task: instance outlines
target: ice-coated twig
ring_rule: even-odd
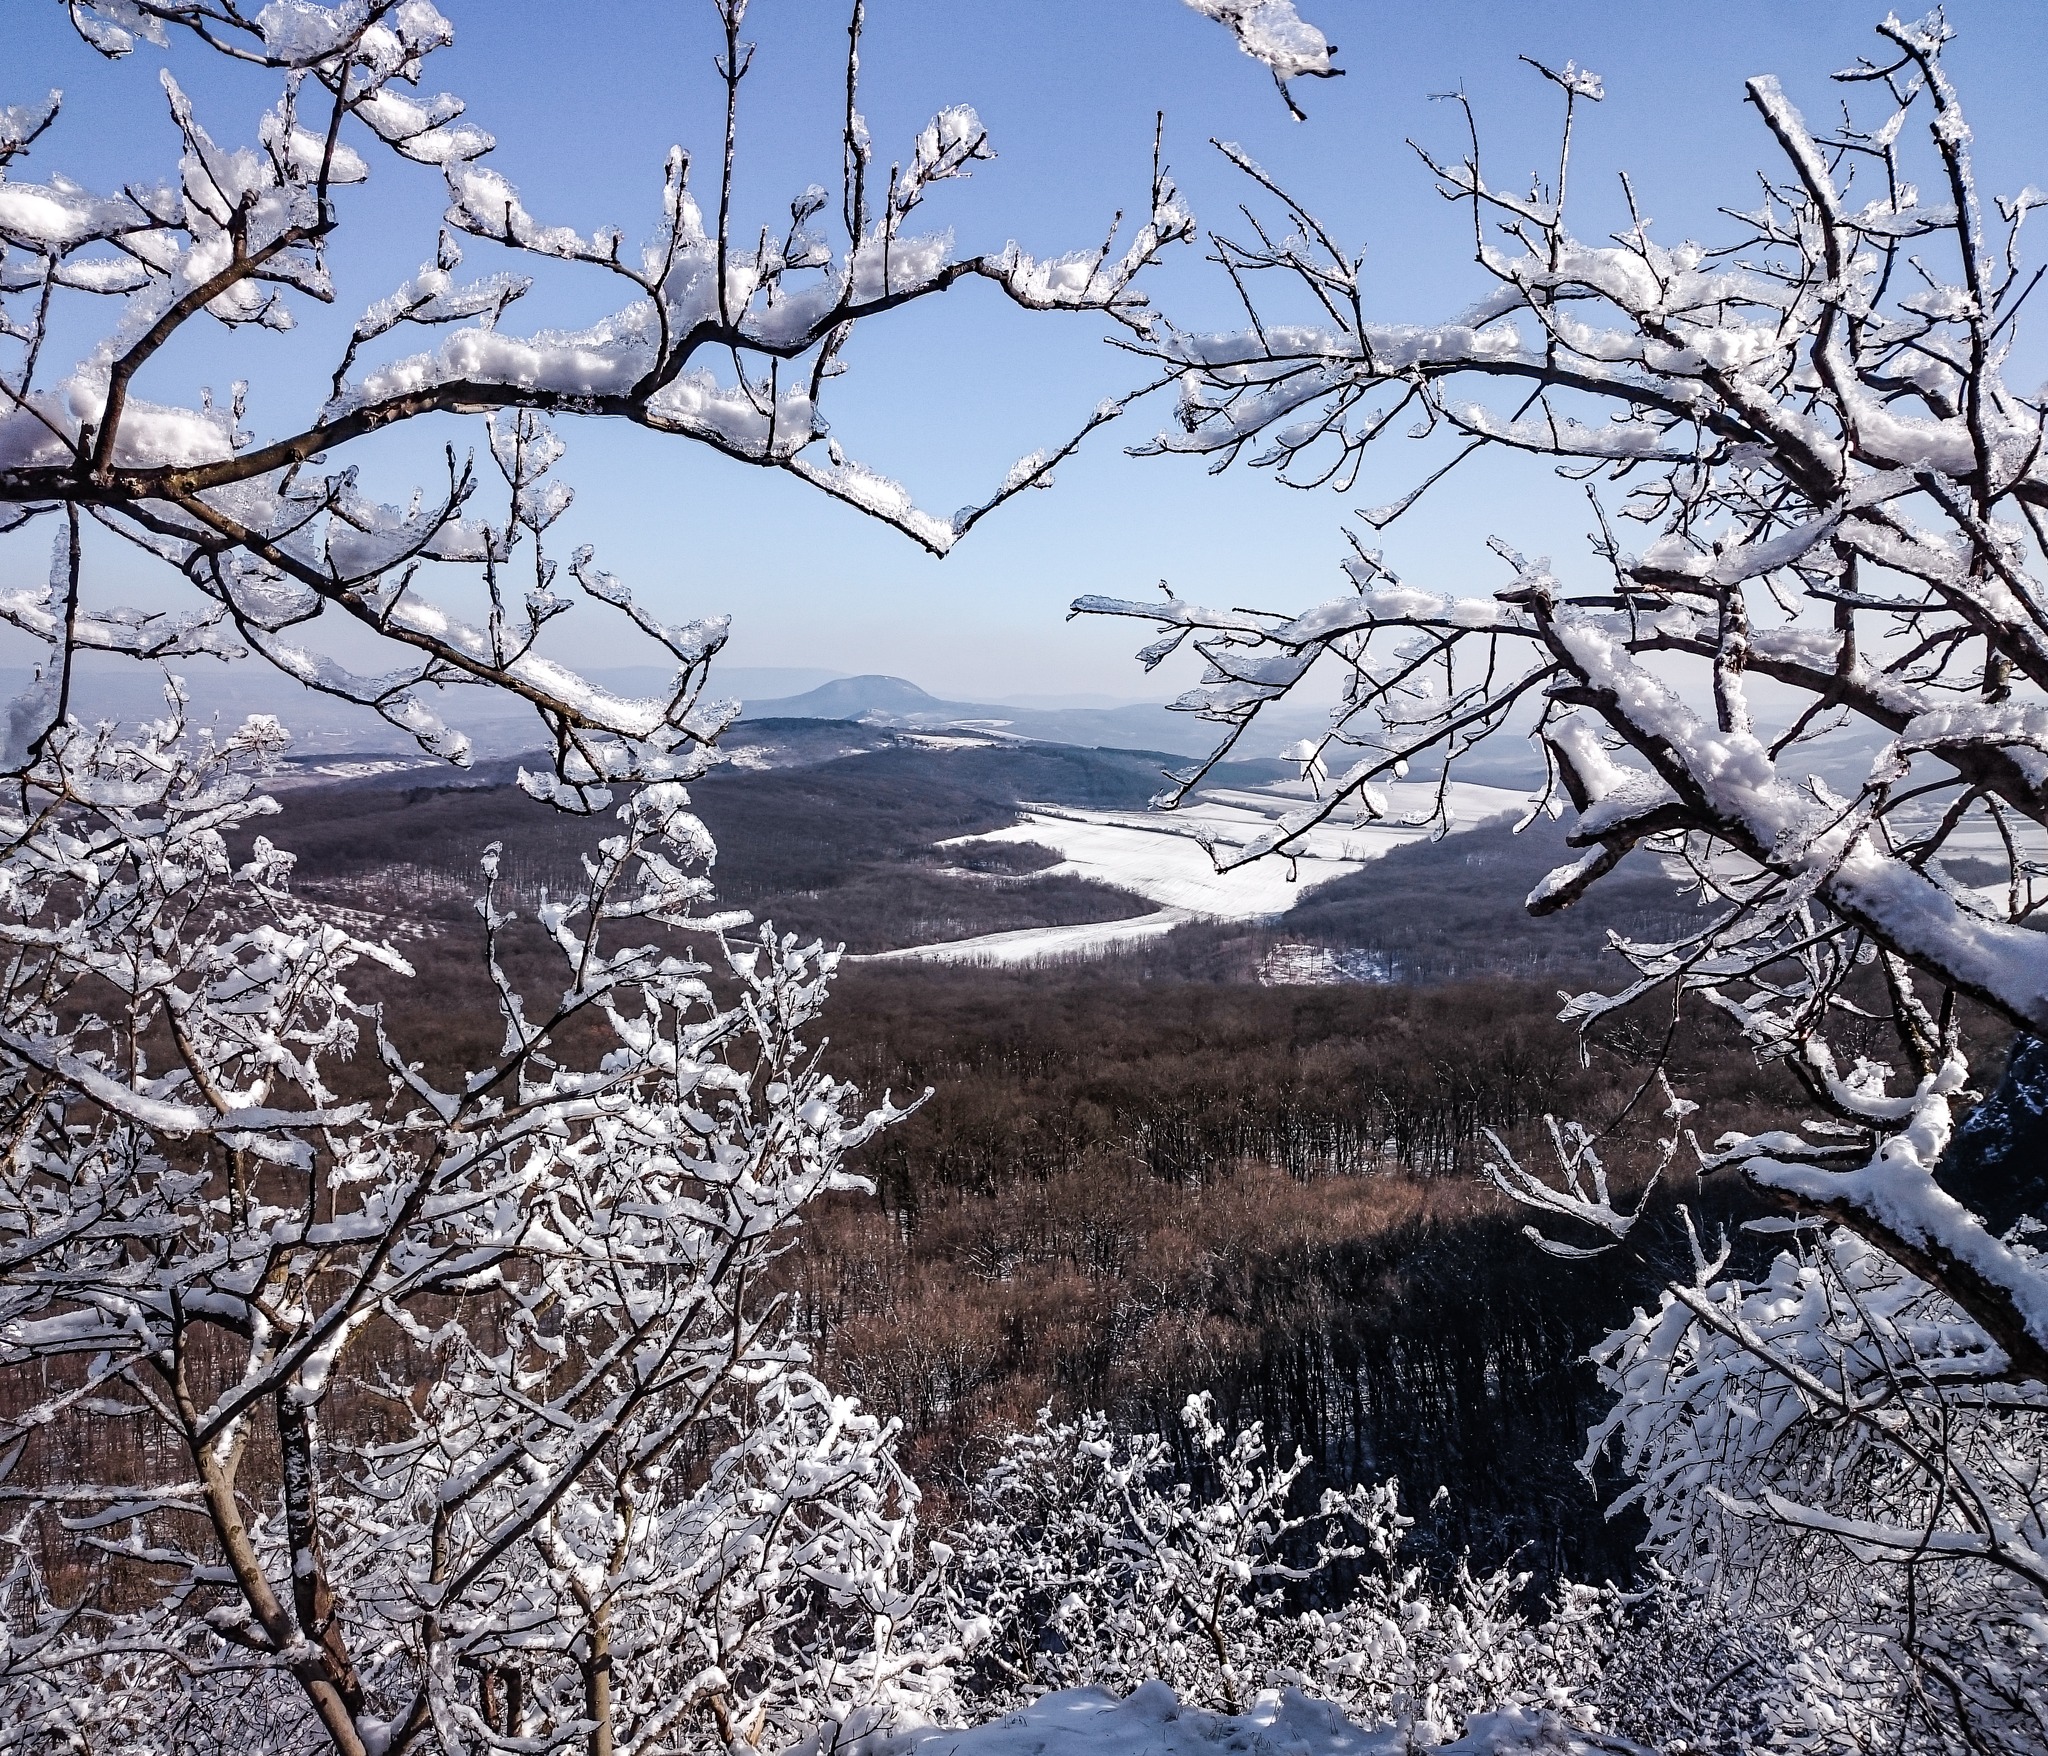
[[[1494,1129],[1483,1131],[1498,1157],[1485,1161],[1481,1169],[1497,1189],[1516,1202],[1553,1218],[1589,1226],[1609,1234],[1613,1242],[1589,1248],[1551,1237],[1532,1223],[1524,1232],[1545,1253],[1564,1258],[1582,1258],[1601,1254],[1629,1236],[1645,1211],[1656,1188],[1685,1143],[1697,1148],[1683,1122],[1699,1106],[1675,1095],[1662,1068],[1655,1075],[1665,1101],[1664,1116],[1672,1125],[1672,1133],[1660,1142],[1659,1153],[1630,1211],[1616,1207],[1596,1138],[1580,1123],[1547,1115],[1544,1120],[1562,1186],[1546,1181],[1522,1165]]]
[[[1345,70],[1334,65],[1335,48],[1317,27],[1302,18],[1292,0],[1184,0],[1187,5],[1233,31],[1243,52],[1267,65],[1291,115],[1299,122],[1307,119],[1288,86],[1291,79],[1304,77],[1323,78],[1340,77]]]

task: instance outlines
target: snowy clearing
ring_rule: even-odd
[[[1173,814],[1032,805],[1024,808],[1020,821],[1002,830],[940,842],[942,850],[992,842],[1049,846],[1063,859],[1030,877],[1077,876],[1126,890],[1157,905],[1157,912],[1116,921],[1018,930],[879,953],[852,961],[908,960],[947,963],[1016,965],[1104,953],[1156,936],[1187,920],[1245,921],[1282,915],[1310,890],[1359,870],[1391,849],[1428,837],[1436,788],[1423,782],[1390,785],[1387,816],[1369,823],[1329,823],[1310,832],[1298,857],[1268,859],[1221,873],[1197,833],[1223,846],[1240,846],[1313,800],[1305,784],[1284,782],[1257,789],[1218,789],[1199,794]],[[1526,809],[1526,795],[1514,790],[1454,782],[1449,799],[1454,831]]]
[[[1064,857],[1040,876],[1085,877],[1137,893],[1162,908],[1178,908],[1206,920],[1252,920],[1288,911],[1311,889],[1361,870],[1385,852],[1433,834],[1427,816],[1437,799],[1434,787],[1409,782],[1386,789],[1386,813],[1374,823],[1332,822],[1310,831],[1295,859],[1272,859],[1220,874],[1199,838],[1212,838],[1219,848],[1241,847],[1314,799],[1304,783],[1281,781],[1269,787],[1223,787],[1197,794],[1177,811],[1085,811],[1064,805],[1030,805],[1009,829],[939,843],[948,849],[980,842],[1038,842]],[[1453,829],[1467,830],[1529,803],[1514,789],[1454,783],[1449,793]]]
[[[1409,1733],[1392,1725],[1367,1732],[1330,1705],[1293,1691],[1263,1693],[1245,1715],[1231,1716],[1183,1706],[1167,1685],[1148,1681],[1123,1699],[1095,1687],[1049,1693],[1023,1710],[973,1728],[930,1728],[868,1735],[845,1748],[848,1756],[1247,1756],[1404,1756],[1416,1747]],[[1439,1756],[1514,1756],[1542,1751],[1554,1756],[1623,1756],[1639,1748],[1621,1740],[1577,1735],[1554,1717],[1510,1711],[1473,1717],[1463,1738],[1438,1747]]]
[[[1292,874],[1287,862],[1276,860],[1225,873],[1216,872],[1208,849],[1185,833],[1185,826],[1148,818],[1141,814],[1037,806],[1026,809],[1019,824],[971,840],[983,843],[1027,843],[1053,848],[1063,859],[1035,876],[1077,876],[1127,889],[1157,905],[1212,919],[1245,919],[1284,912],[1306,890],[1361,869],[1363,860],[1334,857],[1320,851],[1297,860]],[[1230,811],[1231,825],[1271,822],[1250,812]],[[1195,822],[1212,828],[1221,810]]]
[[[1158,905],[1212,920],[1247,920],[1284,913],[1309,890],[1357,871],[1392,848],[1427,838],[1435,788],[1410,782],[1389,787],[1388,814],[1368,823],[1332,822],[1308,832],[1298,857],[1265,860],[1220,873],[1198,835],[1225,847],[1241,846],[1313,800],[1301,783],[1276,783],[1268,788],[1206,790],[1173,814],[1091,810],[1040,805],[1026,808],[1021,822],[1003,830],[939,844],[947,848],[978,843],[1036,843],[1054,848],[1064,859],[1041,875],[1074,875],[1127,889]],[[1512,790],[1456,782],[1449,791],[1454,828],[1466,828],[1527,806],[1524,795]]]
[[[1381,984],[1396,981],[1398,967],[1394,959],[1384,952],[1357,950],[1337,951],[1321,945],[1293,942],[1275,945],[1260,964],[1257,978],[1263,986],[1322,986],[1361,983]]]
[[[1185,910],[1171,908],[1127,919],[1043,928],[1023,928],[930,945],[848,957],[851,962],[903,961],[1007,967],[1099,956],[1163,934],[1195,917]]]

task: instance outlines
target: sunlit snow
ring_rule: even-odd
[[[1265,1756],[1402,1756],[1418,1747],[1410,1731],[1390,1726],[1365,1731],[1331,1705],[1293,1691],[1261,1693],[1248,1712],[1236,1717],[1182,1705],[1167,1685],[1147,1681],[1122,1700],[1098,1687],[1051,1692],[1020,1711],[969,1729],[932,1727],[866,1736],[852,1746],[855,1756],[1238,1756],[1249,1751]],[[1593,1751],[1624,1753],[1636,1748],[1616,1739],[1583,1738],[1549,1715],[1512,1711],[1474,1716],[1461,1739],[1438,1747],[1438,1756],[1510,1756],[1547,1751],[1552,1756],[1590,1756]]]
[[[1075,876],[1121,888],[1156,905],[1156,912],[1117,921],[1011,931],[876,954],[876,958],[955,963],[1017,964],[1098,955],[1164,933],[1185,920],[1242,921],[1279,916],[1316,887],[1357,872],[1392,848],[1431,836],[1436,786],[1414,782],[1389,785],[1386,815],[1370,822],[1336,821],[1305,833],[1297,857],[1276,856],[1221,872],[1203,840],[1212,840],[1221,853],[1250,841],[1313,797],[1303,783],[1204,791],[1172,814],[1032,805],[1009,828],[939,843],[945,850],[990,842],[1050,846],[1063,858],[1036,876]],[[1526,795],[1511,789],[1453,782],[1447,797],[1453,831],[1526,809]]]
[[[1121,920],[1013,930],[857,957],[853,961],[892,960],[999,967],[1020,966],[1097,957],[1155,938],[1197,917],[1184,910],[1171,908]]]

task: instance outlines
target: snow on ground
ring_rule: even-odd
[[[1169,908],[1145,915],[1118,920],[1043,928],[1026,928],[876,954],[855,955],[848,961],[902,961],[1008,967],[1099,956],[1153,938],[1195,918],[1186,910]]]
[[[439,758],[427,757],[364,758],[328,760],[316,763],[296,764],[282,768],[269,778],[268,784],[273,790],[317,784],[336,779],[349,780],[377,777],[424,768],[444,769],[446,765]]]
[[[1053,1693],[1006,1717],[971,1728],[927,1728],[866,1736],[840,1748],[848,1756],[1405,1756],[1416,1747],[1409,1733],[1394,1727],[1365,1731],[1330,1705],[1291,1691],[1261,1694],[1249,1712],[1235,1717],[1182,1706],[1167,1685],[1148,1681],[1122,1700],[1102,1689],[1082,1688]],[[1464,1738],[1437,1747],[1437,1756],[1590,1756],[1636,1749],[1618,1740],[1577,1736],[1553,1717],[1512,1711],[1473,1717]]]
[[[1295,859],[1269,858],[1221,874],[1196,834],[1212,837],[1223,848],[1245,844],[1288,813],[1309,804],[1312,795],[1301,783],[1279,783],[1266,788],[1205,790],[1174,813],[1095,811],[1049,806],[1027,807],[1020,824],[942,846],[987,842],[1033,843],[1053,847],[1064,859],[1047,873],[1085,877],[1135,892],[1155,904],[1212,920],[1254,919],[1283,913],[1312,888],[1353,873],[1392,848],[1427,837],[1435,788],[1418,782],[1389,786],[1388,812],[1377,821],[1355,825],[1342,817],[1308,832]],[[1525,807],[1525,796],[1512,790],[1456,782],[1449,792],[1453,826],[1462,829]]]
[[[1396,963],[1384,952],[1359,950],[1337,951],[1328,947],[1296,942],[1275,945],[1259,965],[1258,979],[1263,986],[1311,986],[1365,983],[1392,983],[1396,978]]]
[[[899,743],[918,748],[939,751],[998,748],[1024,741],[1006,733],[992,730],[978,735],[956,735],[910,732],[900,735]],[[974,722],[994,727],[1005,722]]]
[[[1282,913],[1310,888],[1362,869],[1362,850],[1340,849],[1333,836],[1318,832],[1307,854],[1292,863],[1277,858],[1219,874],[1206,847],[1178,829],[1195,826],[1229,832],[1232,840],[1243,839],[1272,821],[1272,816],[1233,806],[1211,805],[1200,812],[1175,813],[1179,823],[1135,813],[1093,811],[1043,806],[1027,808],[1018,824],[971,840],[986,843],[1020,843],[1052,847],[1063,859],[1033,876],[1078,876],[1129,890],[1160,906],[1211,919],[1244,919]]]
[[[768,771],[786,765],[777,759],[781,753],[777,746],[759,744],[755,745],[733,745],[720,749],[724,765],[744,771]],[[868,750],[858,746],[846,746],[826,754],[825,760],[870,754]]]
[[[870,959],[1013,965],[1101,953],[1166,931],[1184,920],[1242,921],[1279,916],[1315,887],[1355,872],[1392,848],[1427,837],[1436,788],[1424,783],[1398,783],[1387,788],[1389,810],[1380,820],[1362,824],[1339,820],[1311,830],[1295,858],[1272,857],[1221,873],[1195,831],[1226,847],[1244,844],[1313,797],[1302,783],[1277,783],[1266,788],[1205,790],[1174,813],[1089,810],[1049,805],[1024,806],[1020,823],[991,833],[941,842],[940,848],[1003,842],[1051,847],[1063,859],[1033,876],[1078,876],[1130,891],[1156,905],[1158,912],[1115,922],[1020,930],[876,954]],[[1514,790],[1454,782],[1448,798],[1455,830],[1526,809],[1526,795]]]

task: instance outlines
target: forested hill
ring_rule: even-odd
[[[721,902],[861,954],[1014,929],[1141,916],[1153,905],[1111,884],[1071,875],[1037,876],[1058,857],[1030,844],[942,849],[935,844],[1013,824],[1023,803],[1142,813],[1179,759],[1165,753],[930,736],[845,721],[744,722],[725,764],[691,785],[692,800],[719,847],[714,875]],[[1189,927],[1145,949],[1138,961],[1158,971],[1252,981],[1275,946],[1302,942],[1376,956],[1375,973],[1403,980],[1440,980],[1482,972],[1587,972],[1613,930],[1682,929],[1692,914],[1658,873],[1625,874],[1570,913],[1534,924],[1520,905],[1543,873],[1569,856],[1557,827],[1542,819],[1517,837],[1503,824],[1393,850],[1363,870],[1305,893],[1283,918],[1258,923]],[[472,888],[483,846],[504,843],[502,870],[513,887],[562,889],[581,880],[580,855],[611,822],[565,816],[526,797],[514,784],[518,764],[507,760],[456,775],[439,768],[290,786],[275,838],[298,854],[302,879],[358,899],[399,884],[416,898],[423,887],[458,899]],[[1256,787],[1293,776],[1292,763],[1223,763],[1211,778],[1220,787]]]
[[[1063,876],[1026,887],[976,883],[939,875],[960,861],[935,849],[935,842],[1011,824],[1020,798],[1142,811],[1172,758],[1135,752],[965,741],[955,748],[850,723],[791,722],[786,726],[749,725],[736,762],[692,784],[693,803],[718,843],[715,877],[723,904],[750,909],[784,929],[866,951],[1022,926],[1109,919],[1144,911],[1141,901],[1098,884]],[[561,891],[581,880],[580,855],[611,822],[565,816],[526,797],[513,782],[517,764],[498,762],[456,779],[405,773],[287,791],[281,841],[295,849],[307,879],[364,897],[397,885],[466,891],[486,843],[503,842],[505,879],[516,889]],[[1275,764],[1245,767],[1248,779],[1266,779],[1287,771]],[[996,876],[1017,872],[1019,860],[1001,860]]]
[[[1637,1529],[1610,1521],[1574,1465],[1601,1398],[1582,1353],[1632,1300],[1649,1297],[1683,1245],[1670,1212],[1625,1255],[1567,1274],[1528,1248],[1516,1217],[1478,1181],[1489,1128],[1521,1151],[1540,1151],[1544,1114],[1614,1115],[1639,1081],[1641,1044],[1621,1030],[1589,1065],[1556,1015],[1556,988],[1595,981],[1608,928],[1683,916],[1669,884],[1654,874],[1554,921],[1531,922],[1521,898],[1564,850],[1547,821],[1516,838],[1501,824],[1399,848],[1267,921],[1191,925],[1095,964],[1007,971],[882,964],[844,968],[826,1022],[828,1064],[873,1094],[934,1092],[923,1108],[863,1156],[881,1199],[842,1198],[813,1221],[787,1267],[811,1343],[838,1378],[908,1423],[909,1456],[936,1501],[1044,1403],[1177,1433],[1178,1405],[1196,1389],[1312,1453],[1322,1483],[1399,1475],[1419,1516],[1421,1551],[1600,1577],[1628,1573]],[[720,899],[860,949],[1144,912],[1144,899],[1075,877],[1033,875],[1052,856],[1027,846],[940,850],[933,843],[1014,822],[1021,800],[1137,812],[1169,758],[1056,746],[930,741],[816,722],[779,745],[751,726],[755,767],[718,769],[691,788],[717,843]],[[272,834],[299,854],[301,889],[386,919],[396,909],[423,934],[405,947],[439,1006],[448,1054],[488,1025],[469,900],[480,846],[500,840],[511,886],[565,888],[609,818],[570,819],[525,798],[502,766],[425,785],[408,773],[288,791]],[[1762,1114],[1759,1076],[1747,1053],[1710,1028],[1681,1039],[1676,1061],[1728,1126]],[[1285,951],[1307,946],[1339,954],[1318,986],[1292,985]],[[1637,1123],[1609,1149],[1618,1177],[1632,1177],[1654,1131]],[[1289,771],[1245,764],[1223,780],[1253,786]]]
[[[814,1218],[786,1266],[810,1344],[838,1379],[907,1422],[908,1455],[937,1505],[1040,1407],[1107,1409],[1121,1421],[1169,1434],[1192,1391],[1310,1451],[1318,1483],[1398,1476],[1420,1520],[1419,1551],[1592,1577],[1627,1577],[1640,1527],[1608,1518],[1577,1462],[1605,1402],[1584,1351],[1687,1260],[1677,1198],[1709,1229],[1761,1211],[1734,1181],[1685,1178],[1623,1252],[1569,1267],[1536,1253],[1479,1172],[1493,1141],[1540,1163],[1547,1115],[1624,1122],[1601,1148],[1621,1187],[1640,1177],[1664,1120],[1635,1097],[1656,1054],[1702,1109],[1701,1136],[1756,1124],[1796,1097],[1709,1012],[1666,1041],[1667,1013],[1621,1016],[1583,1045],[1557,1017],[1558,992],[1613,980],[1608,933],[1681,934],[1698,916],[1656,867],[1620,874],[1572,911],[1532,921],[1522,899],[1570,850],[1542,818],[1517,835],[1506,821],[1396,848],[1266,920],[1193,924],[1096,962],[1012,970],[877,964],[845,967],[826,1017],[827,1064],[868,1091],[933,1096],[863,1156],[880,1199],[842,1198]],[[1072,875],[1041,876],[1051,851],[1007,843],[941,850],[933,844],[1013,823],[1023,802],[1140,812],[1172,758],[799,721],[747,727],[742,759],[692,784],[692,800],[717,839],[720,900],[860,951],[1145,912],[1144,898]],[[513,894],[573,884],[581,852],[613,826],[535,805],[500,764],[457,779],[401,774],[288,790],[273,835],[299,854],[301,889],[383,919],[400,909],[421,935],[405,947],[441,1007],[448,1053],[487,1024],[470,903],[478,849],[499,840]],[[1292,770],[1245,763],[1219,781],[1255,787]]]

